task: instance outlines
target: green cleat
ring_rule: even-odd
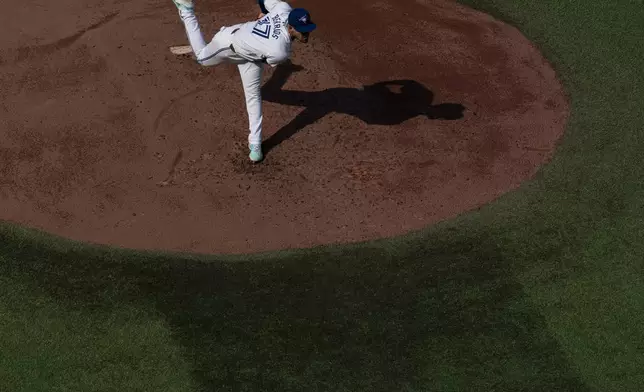
[[[177,8],[181,11],[193,11],[194,9],[194,5],[192,0],[173,0],[174,3]]]
[[[250,152],[249,156],[250,160],[254,162],[258,162],[262,160],[263,156],[261,144],[249,144]]]

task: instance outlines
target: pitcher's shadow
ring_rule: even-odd
[[[425,116],[429,119],[455,120],[462,119],[465,107],[457,103],[444,103],[432,106],[434,94],[422,84],[413,80],[393,80],[380,82],[358,88],[337,87],[319,91],[304,91],[284,90],[283,87],[292,74],[304,68],[288,62],[277,67],[270,78],[262,87],[262,99],[268,102],[294,106],[301,106],[305,109],[292,120],[263,142],[263,150],[267,153],[305,127],[314,123],[330,113],[341,113],[351,115],[370,125],[397,125],[417,116]]]

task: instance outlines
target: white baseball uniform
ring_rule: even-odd
[[[291,54],[291,40],[287,28],[288,15],[292,9],[289,4],[281,0],[264,0],[264,6],[269,12],[259,20],[223,27],[219,30],[210,43],[206,44],[201,32],[197,19],[193,11],[180,10],[180,16],[184,24],[190,44],[199,63],[204,66],[214,66],[225,62],[237,64],[241,77],[246,101],[249,123],[249,135],[248,140],[250,144],[261,144],[262,138],[262,103],[260,90],[261,85],[263,62],[273,67],[287,60]]]

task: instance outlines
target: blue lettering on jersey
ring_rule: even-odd
[[[274,27],[274,31],[272,36],[274,39],[278,39],[281,33],[282,22],[280,17],[279,15],[275,15],[272,19],[272,20]]]

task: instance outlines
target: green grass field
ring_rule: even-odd
[[[373,243],[240,258],[180,257],[91,248],[6,225],[0,226],[0,391],[405,391],[644,391],[644,112],[644,3],[633,0],[462,0],[520,28],[553,63],[570,96],[573,110],[569,126],[555,157],[534,180],[483,209],[405,237]]]

